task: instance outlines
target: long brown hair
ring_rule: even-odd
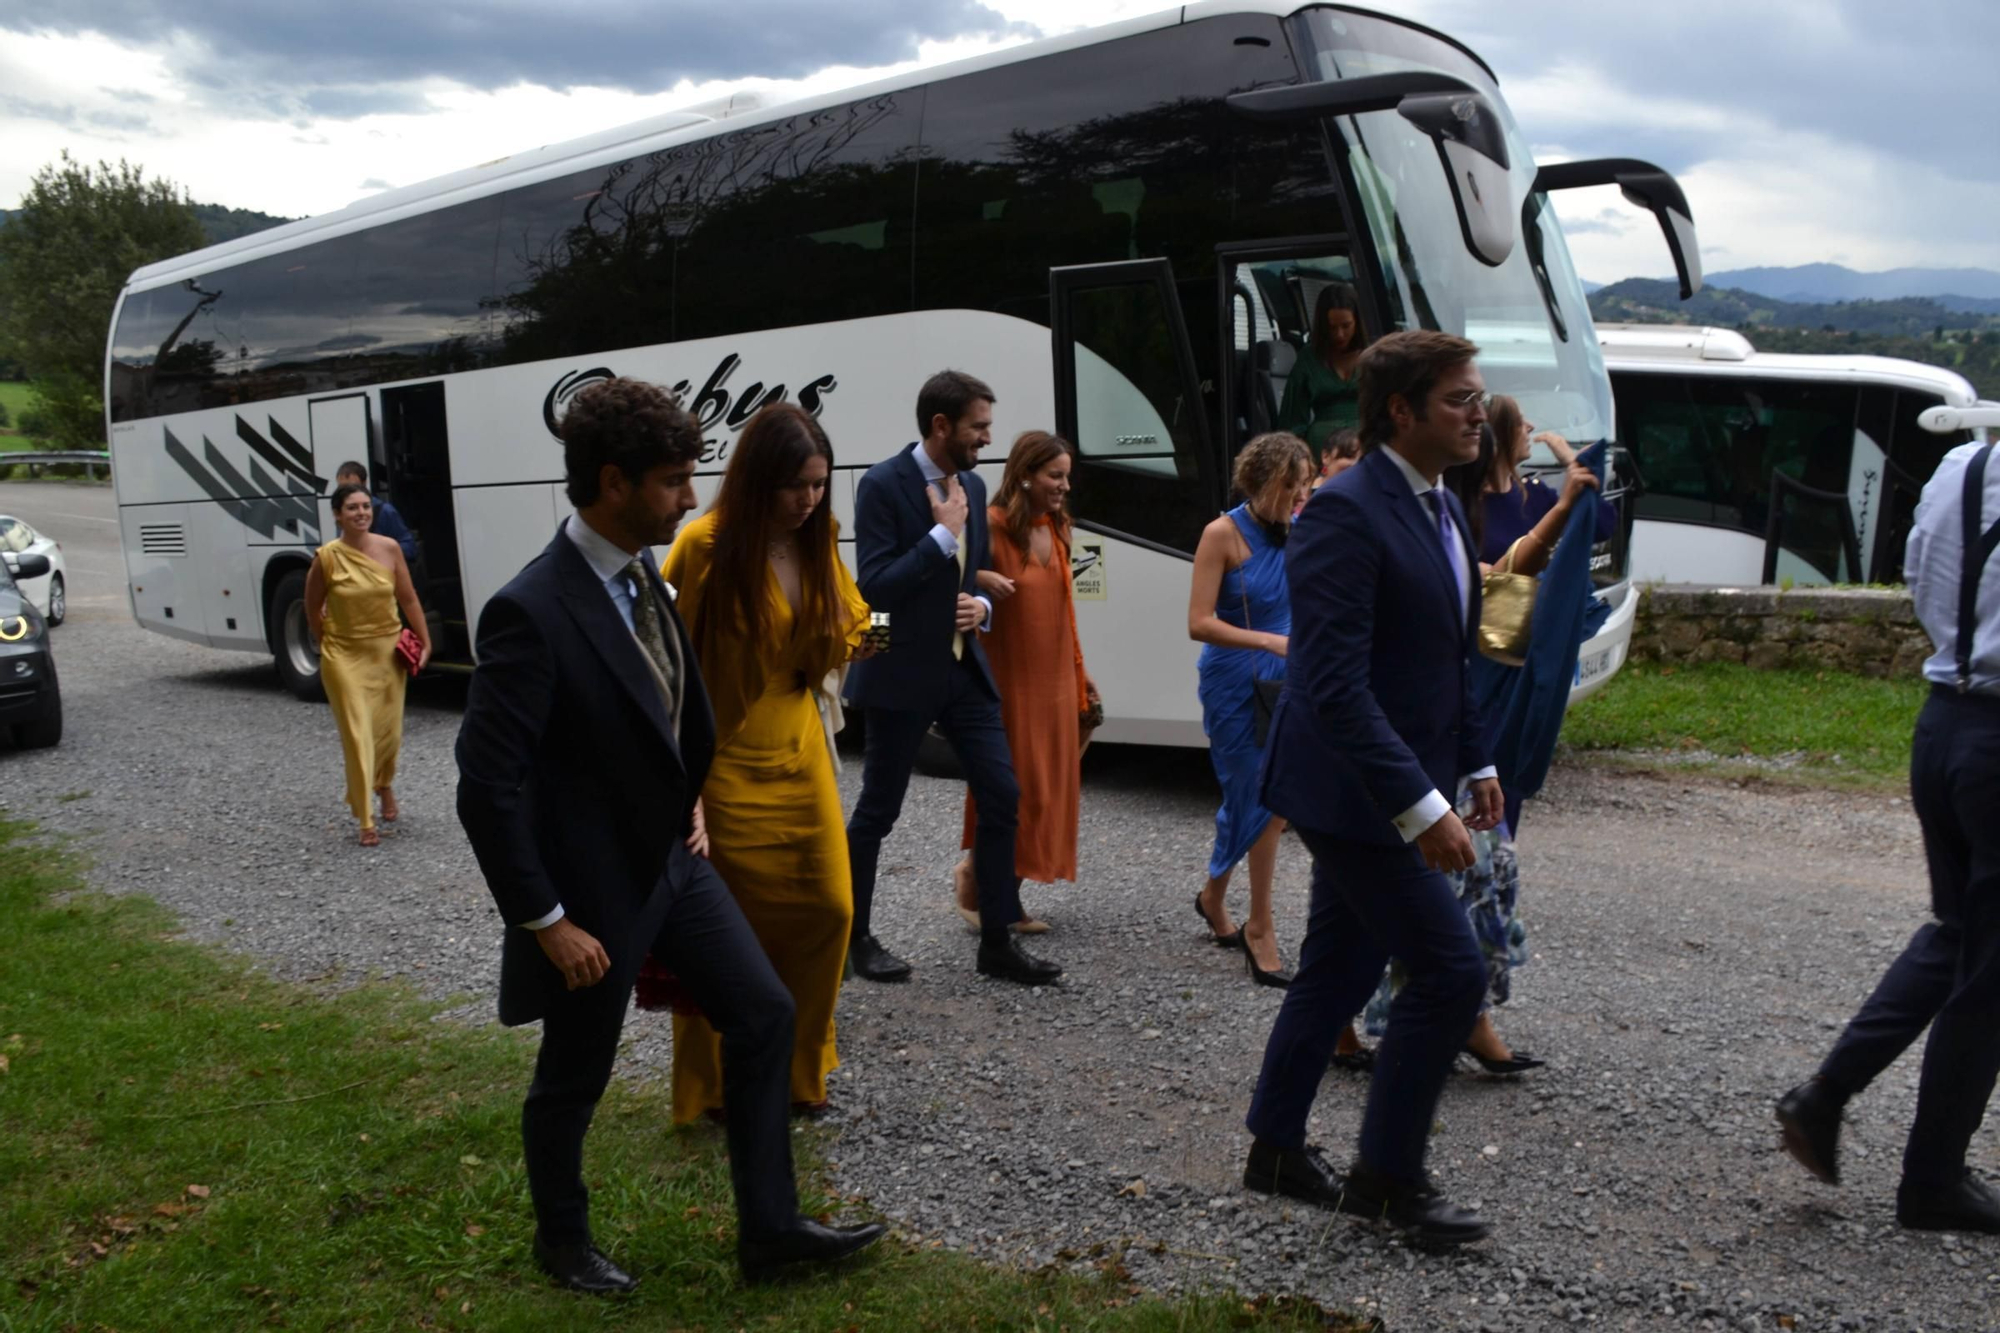
[[[1002,527],[1022,551],[1028,550],[1034,518],[1028,499],[1027,482],[1060,456],[1074,456],[1074,447],[1060,436],[1041,430],[1029,430],[1017,437],[1010,450],[1001,479],[1003,518]],[[1054,536],[1067,547],[1070,533],[1069,515],[1063,508],[1050,515]]]
[[[732,450],[723,481],[710,510],[715,516],[711,569],[712,586],[690,631],[699,644],[717,615],[731,616],[756,643],[768,632],[766,586],[770,545],[778,535],[773,519],[779,490],[793,483],[813,455],[827,460],[829,489],[796,534],[802,596],[796,619],[801,633],[838,637],[845,633],[834,565],[837,556],[830,500],[834,455],[827,437],[814,418],[795,405],[781,402],[761,408],[743,429]]]

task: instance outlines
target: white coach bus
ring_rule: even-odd
[[[1946,451],[1975,437],[1967,427],[1935,433],[1919,424],[1919,415],[1933,408],[1969,409],[1979,404],[1973,385],[1951,370],[1906,360],[1871,356],[1767,353],[1731,330],[1677,325],[1604,323],[1596,326],[1617,401],[1617,440],[1632,455],[1641,485],[1631,546],[1631,573],[1636,580],[1737,585],[1900,581],[1904,550],[1919,493]]]
[[[1245,1],[1189,6],[781,107],[679,114],[501,160],[139,270],[121,297],[107,354],[106,403],[133,612],[144,627],[216,647],[272,653],[289,687],[311,696],[318,677],[299,602],[310,552],[331,533],[325,497],[340,461],[361,458],[422,541],[421,576],[445,669],[470,667],[470,631],[485,600],[549,540],[566,511],[554,422],[580,386],[615,373],[672,386],[705,427],[704,496],[711,492],[737,431],[760,404],[790,398],[822,420],[837,453],[836,515],[848,522],[859,471],[915,438],[914,393],[928,373],[950,365],[983,376],[998,392],[995,455],[1023,428],[1053,427],[1075,443],[1079,630],[1109,709],[1104,741],[1202,745],[1184,603],[1200,527],[1228,504],[1233,452],[1270,421],[1319,289],[1335,280],[1357,287],[1367,332],[1439,327],[1481,342],[1488,385],[1521,398],[1531,419],[1580,443],[1612,435],[1610,384],[1547,191],[1614,183],[1657,216],[1690,291],[1700,264],[1686,204],[1670,176],[1625,158],[1536,169],[1485,63],[1447,35],[1348,7]],[[1600,554],[1598,580],[1613,613],[1585,652],[1581,691],[1601,683],[1622,661],[1634,602],[1617,541]]]

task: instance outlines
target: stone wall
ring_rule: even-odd
[[[1652,585],[1641,589],[1631,650],[1634,660],[1689,662],[1730,661],[1761,669],[1836,670],[1873,677],[1916,676],[1934,647],[1917,621],[1907,589],[1738,588],[1691,585]]]

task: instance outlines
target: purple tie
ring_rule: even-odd
[[[1441,490],[1434,488],[1423,493],[1434,514],[1439,540],[1448,565],[1453,572],[1461,608],[1466,604],[1467,596],[1466,572],[1461,567],[1462,550],[1457,547],[1457,538],[1444,503],[1444,496]]]

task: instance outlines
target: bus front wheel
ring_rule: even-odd
[[[325,698],[321,677],[319,652],[307,629],[305,600],[306,570],[295,570],[284,575],[274,588],[266,622],[274,628],[273,643],[274,659],[279,676],[288,691],[301,701],[316,702]]]

